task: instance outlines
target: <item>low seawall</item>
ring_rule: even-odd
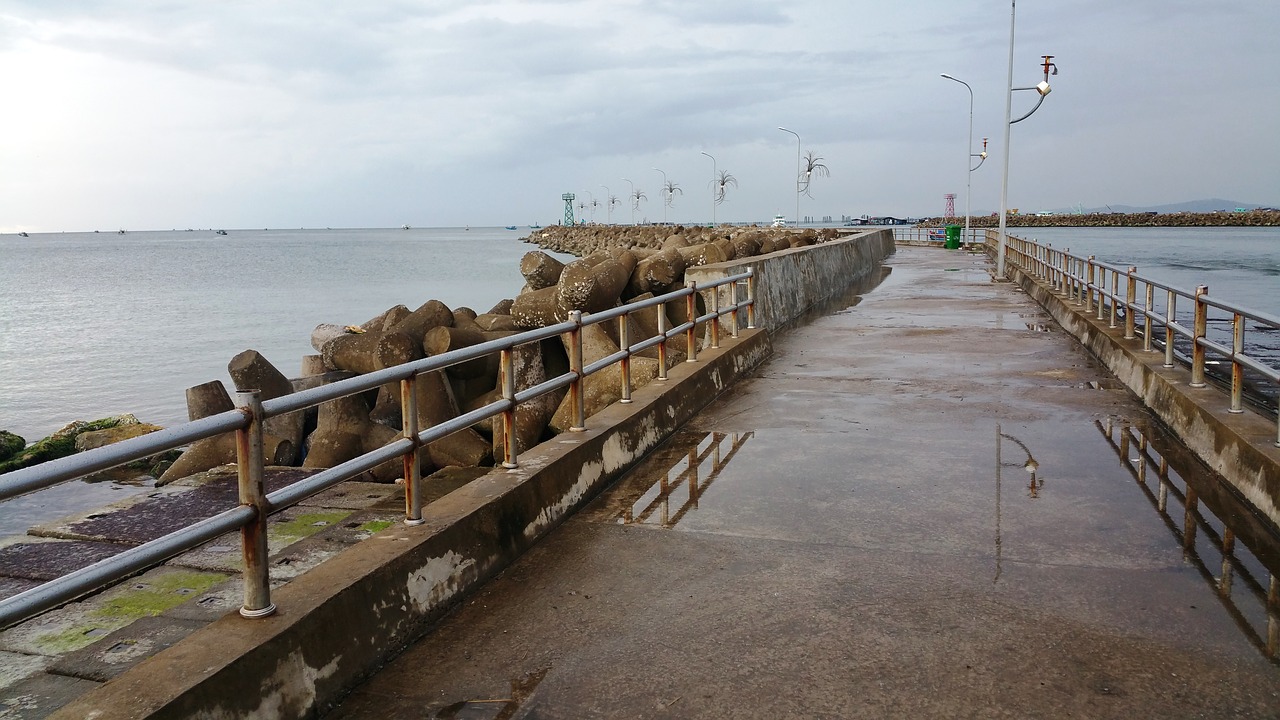
[[[1274,526],[1280,527],[1280,449],[1275,446],[1277,429],[1274,421],[1249,411],[1238,414],[1229,413],[1230,398],[1214,387],[1190,388],[1190,372],[1183,367],[1164,368],[1162,352],[1144,352],[1141,339],[1125,340],[1123,327],[1114,328],[1084,312],[1069,300],[1020,269],[1013,268],[1013,281],[1049,312],[1059,324],[1095,356],[1169,428],[1185,446],[1228,482]]]
[[[749,267],[755,269],[757,285],[757,325],[772,333],[784,327],[808,310],[878,267],[896,248],[892,229],[878,229],[851,235],[815,246],[778,251],[766,256],[754,257],[689,268],[686,272],[686,279],[701,283],[720,279],[740,272]],[[721,306],[729,304],[729,288],[718,288]],[[741,326],[746,327],[744,317]]]

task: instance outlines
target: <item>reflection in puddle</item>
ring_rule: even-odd
[[[1024,442],[1010,433],[1002,432],[1001,425],[997,422],[995,445],[996,452],[995,553],[995,574],[993,582],[998,582],[1002,573],[1003,548],[1002,531],[1002,476],[1004,468],[1011,467],[1020,468],[1029,474],[1029,481],[1026,487],[1027,496],[1031,499],[1038,499],[1044,486],[1044,478],[1039,475],[1040,465]],[[1019,450],[1013,451],[1007,460],[1003,451],[1003,440],[1011,441]]]
[[[754,432],[738,433],[711,432],[707,433],[685,433],[674,437],[662,451],[671,461],[656,479],[646,486],[634,488],[625,494],[623,501],[626,505],[616,516],[618,523],[651,525],[666,528],[674,527],[688,512],[697,508],[699,500],[745,443],[754,436]]]
[[[1222,483],[1205,471],[1176,456],[1177,451],[1159,442],[1164,455],[1155,446],[1159,440],[1132,426],[1108,420],[1094,422],[1181,547],[1185,562],[1196,569],[1210,586],[1227,611],[1253,645],[1274,662],[1280,662],[1280,541],[1265,521],[1257,516]]]

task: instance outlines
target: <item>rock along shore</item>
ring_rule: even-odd
[[[1106,213],[1035,215],[1009,214],[1006,219],[1006,227],[1275,227],[1280,226],[1280,210],[1253,210],[1245,212],[1184,213]],[[999,216],[970,216],[970,226],[981,228],[999,228]],[[937,217],[921,219],[917,226],[934,227],[950,224],[963,224],[964,218],[946,218]]]

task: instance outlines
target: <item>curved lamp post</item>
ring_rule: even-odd
[[[593,194],[589,191],[583,191],[589,196],[589,200],[588,204],[590,221],[593,225],[594,221],[594,211],[597,206],[597,203],[594,199]]]
[[[776,129],[792,134],[797,138],[797,160],[795,181],[796,183],[796,227],[800,227],[800,178],[802,173],[801,168],[801,139],[798,133],[780,126]]]
[[[714,185],[715,186],[717,175],[717,169],[716,158],[705,151],[701,151],[702,154],[712,159],[713,165],[713,177],[711,185],[712,189],[712,218],[711,223],[714,228],[715,225],[715,196],[716,194]]]
[[[970,236],[970,211],[971,189],[971,173],[985,161],[986,155],[986,143],[984,138],[984,148],[982,152],[976,154],[972,152],[973,106],[973,95],[972,88],[965,82],[945,73],[940,77],[963,84],[968,90],[970,98],[969,109],[969,127],[968,134],[966,167],[968,168],[967,178],[965,208],[965,242],[967,243]],[[970,163],[973,157],[980,157],[979,165],[969,169]]]
[[[631,225],[635,225],[634,215],[636,207],[639,202],[630,200],[634,197],[635,191],[633,182],[626,178],[621,178],[623,181],[628,182],[630,189],[630,193],[628,197],[632,204],[631,219]]]
[[[663,187],[662,191],[663,195],[663,201],[664,213],[663,220],[664,226],[667,222],[667,206],[671,203],[671,199],[667,184],[667,177],[665,172],[658,168],[655,167],[651,169],[662,174],[663,178]]]
[[[1002,175],[997,264],[997,279],[1005,280],[1007,235],[1007,199],[1011,125],[1026,119],[1038,109],[1051,90],[1048,80],[1050,73],[1057,74],[1057,68],[1051,61],[1054,56],[1043,56],[1044,80],[1033,87],[1013,88],[1013,67],[1016,9],[1016,0],[1011,0],[1011,17],[1004,136],[1004,163]],[[1036,105],[1028,112],[1015,120],[1011,120],[1012,98],[1013,91],[1034,90],[1040,95]]]
[[[611,225],[611,212],[615,199],[608,187],[602,185],[601,187],[606,190],[607,221],[607,224]]]

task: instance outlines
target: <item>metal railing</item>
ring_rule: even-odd
[[[945,238],[945,226],[928,227],[924,226],[893,227],[895,242],[943,245]],[[966,235],[962,227],[960,238],[962,245],[982,245],[987,239],[986,231],[980,228],[971,227]]]
[[[697,362],[698,332],[705,327],[710,348],[720,347],[720,318],[727,316],[731,337],[739,337],[741,311],[745,311],[748,329],[755,328],[755,273],[750,267],[745,272],[709,282],[690,282],[681,290],[597,313],[570,312],[568,321],[264,401],[256,389],[237,392],[235,409],[146,435],[0,475],[0,502],[234,430],[236,437],[239,505],[206,519],[0,601],[0,629],[126,578],[234,530],[242,532],[244,603],[239,612],[246,617],[262,617],[275,611],[270,595],[267,535],[268,516],[397,457],[404,461],[405,524],[422,524],[420,454],[428,444],[487,419],[502,416],[502,467],[517,468],[516,406],[566,387],[574,411],[570,431],[585,431],[585,378],[615,364],[620,365],[622,403],[631,403],[630,357],[655,346],[659,357],[658,381],[667,380],[667,342],[684,335],[687,362]],[[268,494],[264,491],[263,421],[373,389],[392,382],[400,382],[403,429],[400,439]],[[495,353],[500,353],[499,400],[423,430],[418,428],[416,381],[420,374],[438,371]],[[569,372],[520,391],[515,391],[514,348],[563,335],[568,337]],[[665,312],[658,312],[658,333],[633,345],[629,336],[629,314],[684,300],[686,321],[668,329]],[[620,350],[584,366],[582,328],[617,319]],[[704,315],[697,315],[698,294],[729,284],[730,304],[721,308],[717,292],[708,293],[710,308]],[[746,284],[746,300],[739,301],[739,283]]]
[[[1247,373],[1280,387],[1280,370],[1245,352],[1245,340],[1249,322],[1261,332],[1280,332],[1280,317],[1210,296],[1205,284],[1190,292],[1138,274],[1135,266],[1115,265],[1030,240],[1007,235],[1006,260],[1047,285],[1054,291],[1116,330],[1123,326],[1124,338],[1131,340],[1141,335],[1145,352],[1164,352],[1164,368],[1174,368],[1177,358],[1176,347],[1181,340],[1189,349],[1190,387],[1205,388],[1210,352],[1218,362],[1230,363],[1230,378],[1222,378],[1230,394],[1229,414],[1243,413]],[[1209,337],[1210,320],[1230,325],[1230,346]],[[998,232],[987,231],[988,243],[998,243]],[[1179,306],[1191,309],[1182,311],[1190,326],[1178,321]],[[1280,410],[1278,406],[1276,446],[1280,448]]]

